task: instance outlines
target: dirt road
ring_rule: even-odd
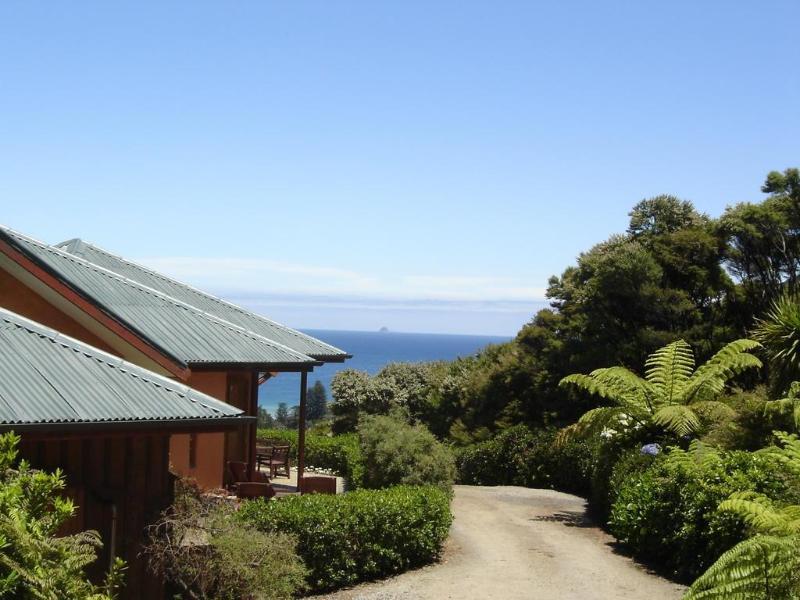
[[[675,600],[681,597],[683,588],[647,572],[628,558],[615,553],[611,545],[612,538],[590,523],[585,516],[585,502],[581,498],[552,491],[511,487],[486,487],[456,486],[453,510],[455,518],[442,562],[381,582],[364,585],[324,597],[330,600],[467,600],[475,599],[576,600],[611,600],[622,599]]]

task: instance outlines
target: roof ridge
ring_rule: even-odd
[[[286,325],[277,322],[264,316],[248,310],[215,295],[211,294],[192,285],[174,279],[146,266],[106,250],[93,243],[78,238],[74,238],[52,246],[59,247],[78,241],[84,247],[88,246],[94,250],[141,270],[163,281],[173,283],[183,287],[195,293],[227,306],[239,312],[251,315],[285,331],[295,337],[307,337],[342,354],[347,353],[328,343],[303,333]]]
[[[202,400],[207,407],[215,411],[219,411],[215,404],[227,404],[203,392],[125,360],[117,356],[65,334],[0,306],[0,318],[32,333],[48,339],[53,342],[80,352],[89,357],[144,381],[167,389],[195,402]],[[244,411],[236,407],[232,407],[242,415]],[[200,395],[200,398],[191,398],[191,394]]]
[[[221,318],[152,288],[123,276],[88,260],[20,233],[10,228],[0,225],[0,228],[13,236],[15,235],[31,243],[39,245],[45,250],[54,253],[83,267],[92,269],[105,276],[115,279],[128,286],[163,299],[180,308],[188,310],[222,326],[234,332],[246,335],[255,341],[289,353],[297,358],[307,359],[303,362],[317,362],[310,357],[287,346]]]

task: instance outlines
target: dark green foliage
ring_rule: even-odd
[[[44,599],[53,600],[77,598],[92,600],[110,600],[122,582],[121,571],[124,565],[118,560],[102,590],[86,580],[85,569],[96,560],[97,551],[102,545],[96,531],[67,536],[57,536],[59,528],[73,515],[75,508],[71,501],[60,496],[66,486],[64,476],[58,471],[52,474],[34,470],[24,461],[17,461],[17,447],[20,438],[12,433],[0,434],[0,597],[23,600]]]
[[[455,471],[453,457],[449,448],[441,443],[422,425],[410,425],[403,419],[391,416],[372,415],[362,417],[358,427],[358,434],[365,467],[364,480],[365,487],[380,488],[401,484],[414,485],[435,485],[447,490],[452,486]]]
[[[751,327],[754,318],[766,312],[772,303],[783,293],[796,294],[800,292],[800,211],[798,207],[800,200],[797,169],[788,169],[782,173],[771,172],[762,188],[765,193],[772,194],[760,204],[740,203],[728,208],[719,220],[718,231],[724,246],[725,265],[740,284],[740,293],[735,300],[733,315],[743,327]]]
[[[275,420],[271,414],[266,409],[262,407],[258,407],[257,418],[257,427],[262,428],[273,428],[275,425]]]
[[[745,538],[745,527],[741,519],[732,514],[716,511],[719,504],[734,492],[749,491],[762,493],[776,499],[790,500],[797,493],[792,482],[770,457],[741,451],[719,453],[702,449],[688,452],[677,450],[658,457],[648,469],[625,478],[621,473],[613,478],[618,489],[609,520],[610,531],[639,557],[652,562],[672,575],[686,581],[698,576],[725,552]]]
[[[311,422],[316,422],[325,418],[328,412],[327,399],[327,394],[324,386],[321,381],[317,380],[313,386],[307,389],[307,420]]]
[[[459,449],[456,455],[459,483],[473,485],[516,485],[530,487],[549,488],[572,493],[588,494],[590,475],[592,468],[592,454],[588,445],[583,441],[575,440],[560,444],[556,443],[556,432],[552,430],[533,431],[522,425],[518,425],[505,430],[494,438],[487,441]]]
[[[346,434],[334,436],[320,435],[310,432],[306,432],[306,464],[321,469],[329,469],[338,475],[346,478],[351,489],[359,487],[363,484],[364,464],[358,439],[355,434]],[[290,445],[290,456],[296,460],[298,431],[283,429],[259,429],[257,435],[259,440],[282,440]]]
[[[760,386],[749,392],[737,390],[728,397],[727,402],[734,412],[732,416],[715,424],[702,439],[705,443],[725,449],[757,450],[771,444],[774,431],[796,431],[800,417],[800,401],[791,392],[789,398],[771,401],[764,386]],[[799,388],[794,392],[800,392]]]
[[[240,520],[265,532],[282,532],[297,535],[299,552],[310,572],[307,581],[312,591],[323,591],[393,574],[431,562],[438,557],[449,530],[451,519],[449,494],[436,486],[426,487],[399,486],[383,490],[360,490],[337,496],[317,495],[284,498],[277,501],[255,501],[244,503],[239,512]]]
[[[282,427],[287,427],[289,420],[289,412],[288,405],[282,401],[278,406],[276,410],[275,420],[276,424]]]

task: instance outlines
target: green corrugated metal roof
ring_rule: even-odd
[[[183,425],[244,422],[249,420],[242,411],[205,394],[147,370],[4,309],[0,308],[0,430],[17,429],[52,424],[54,430],[64,426],[98,423],[163,425],[178,422]]]
[[[105,312],[173,359],[187,366],[216,364],[256,366],[265,369],[307,369],[318,363],[313,358],[221,318],[78,257],[0,226],[0,237],[84,296]]]
[[[319,340],[201,291],[137,264],[112,254],[101,248],[79,239],[73,239],[54,246],[110,270],[120,275],[161,292],[169,296],[258,334],[287,346],[292,349],[322,361],[340,361],[350,357],[346,352]]]

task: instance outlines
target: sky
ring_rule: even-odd
[[[690,200],[713,217],[735,202],[758,200],[766,172],[800,165],[800,55],[796,32],[799,2],[535,2],[405,1],[387,2],[49,2],[7,0],[0,4],[0,213],[2,224],[50,243],[78,236],[296,327],[512,335],[543,305],[548,276],[560,273],[582,251],[626,227],[628,210],[641,199],[667,192]]]

